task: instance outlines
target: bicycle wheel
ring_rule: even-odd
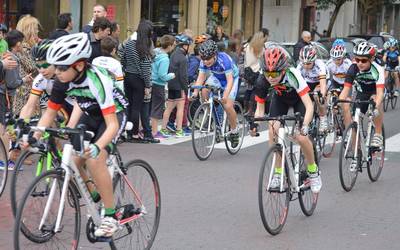
[[[397,102],[397,98],[399,97],[392,95],[391,102],[391,108],[394,109],[395,109]]]
[[[340,125],[337,123],[337,119],[336,116],[332,110],[329,110],[327,116],[328,125],[328,129],[325,136],[323,137],[322,142],[322,155],[326,158],[328,158],[332,156],[336,144],[337,136],[337,127]]]
[[[244,138],[246,131],[246,121],[244,117],[243,112],[241,105],[237,102],[235,102],[234,107],[235,110],[237,115],[237,128],[239,135],[239,143],[234,149],[231,145],[231,143],[228,136],[230,130],[230,126],[228,121],[226,121],[225,126],[225,133],[224,131],[225,136],[224,139],[226,148],[229,153],[233,155],[239,152],[243,143]]]
[[[384,112],[388,112],[387,111],[389,104],[391,98],[390,98],[388,90],[385,88],[384,102],[383,105]]]
[[[340,151],[339,164],[339,176],[341,185],[344,190],[348,192],[354,187],[360,166],[361,167],[362,162],[361,161],[361,150],[359,146],[358,149],[357,158],[354,157],[355,153],[355,148],[354,150],[355,145],[357,129],[357,124],[353,123],[344,132]],[[357,167],[351,167],[353,161],[357,161]]]
[[[119,210],[123,209],[125,215],[121,221],[128,220],[134,216],[140,217],[122,225],[123,229],[116,232],[111,243],[112,247],[119,249],[150,249],[156,236],[159,224],[161,211],[161,200],[159,184],[155,172],[147,162],[140,160],[132,160],[126,164],[121,168],[125,175],[121,176],[118,174],[114,180],[114,194],[116,202],[116,209]]]
[[[11,188],[10,198],[11,202],[12,212],[15,218],[17,210],[19,201],[24,193],[19,190],[25,190],[27,183],[31,182],[34,178],[38,176],[43,172],[47,170],[47,163],[46,158],[47,160],[46,154],[42,152],[32,153],[34,152],[24,151],[19,157],[15,164],[15,168],[11,177],[10,190]],[[33,164],[30,166],[23,164],[28,159],[33,160]]]
[[[381,148],[373,148],[369,147],[369,160],[367,164],[367,170],[369,178],[372,182],[373,182],[377,181],[380,176],[381,173],[384,165],[385,155],[385,134],[384,127],[382,124],[382,134],[384,139],[383,142],[383,147]],[[372,136],[375,132],[374,126],[371,132],[371,138],[369,143],[371,143],[372,137]]]
[[[320,123],[320,119],[318,115],[315,115],[311,125],[310,133],[313,143],[317,149],[317,155],[316,160],[317,158],[318,162],[320,161],[322,157],[323,145],[322,146],[323,139],[323,135],[320,135],[319,131]]]
[[[59,232],[54,232],[55,225],[58,211],[61,200],[62,185],[64,181],[64,175],[63,170],[59,169],[46,172],[34,179],[34,180],[25,191],[23,196],[20,201],[16,216],[13,233],[15,249],[77,249],[80,235],[80,207],[76,189],[73,182],[69,183],[67,198],[69,202],[65,201],[63,212],[62,225]],[[51,190],[54,190],[53,198],[46,218],[43,225],[40,227],[41,222],[47,202],[49,201]]]
[[[8,155],[2,140],[0,140],[0,198],[6,186],[6,185],[8,174]]]
[[[290,180],[285,177],[285,180],[283,181],[285,188],[283,192],[278,191],[268,190],[268,185],[269,181],[272,176],[270,176],[273,172],[273,165],[275,162],[276,157],[282,157],[282,150],[277,146],[273,146],[267,153],[260,170],[259,176],[258,191],[258,196],[259,208],[262,221],[265,228],[271,235],[275,235],[279,233],[282,229],[286,221],[288,213],[290,198]],[[288,173],[287,164],[287,159],[285,159],[285,175],[283,176],[288,176],[286,173]]]
[[[208,159],[212,152],[215,144],[216,136],[216,124],[214,115],[211,111],[211,117],[210,114],[210,105],[207,103],[203,103],[197,110],[193,120],[192,129],[192,144],[194,152],[198,159],[202,161]]]
[[[318,193],[316,194],[311,191],[311,188],[310,183],[308,177],[307,166],[306,166],[303,153],[301,153],[300,155],[299,180],[299,184],[297,185],[301,186],[300,192],[298,194],[299,202],[302,212],[307,216],[311,216],[313,213],[316,207],[319,195]],[[317,153],[315,145],[313,145],[314,154],[314,158],[317,159]],[[318,160],[316,160],[316,163],[319,167],[319,163]]]
[[[191,124],[193,121],[193,119],[198,108],[200,107],[201,103],[199,97],[198,99],[194,99],[194,100],[190,102],[189,106],[188,119]]]

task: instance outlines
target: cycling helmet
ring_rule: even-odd
[[[317,50],[312,45],[308,45],[304,47],[300,50],[300,55],[299,57],[301,62],[304,63],[314,62],[317,58]]]
[[[199,49],[199,53],[202,57],[209,58],[217,54],[218,48],[216,42],[212,40],[207,40],[200,45]]]
[[[260,60],[260,65],[263,71],[266,72],[277,72],[285,70],[289,65],[289,58],[285,51],[282,47],[278,46],[268,46],[264,51],[263,56]]]
[[[388,41],[386,41],[383,46],[384,50],[388,50],[390,46],[390,42]]]
[[[206,41],[207,39],[208,41],[208,37],[205,35],[198,35],[200,36],[196,36],[194,42],[196,44],[200,44]]]
[[[333,42],[332,47],[333,48],[337,46],[339,46],[344,47],[345,45],[345,43],[343,39],[337,39]]]
[[[330,50],[330,54],[331,58],[337,59],[342,58],[344,58],[346,53],[346,48],[343,46],[337,45],[331,48],[333,49]]]
[[[2,23],[0,25],[0,31],[5,32],[3,33],[7,32],[8,29],[6,25]]]
[[[189,45],[193,42],[192,38],[189,37],[189,36],[182,34],[180,34],[175,37],[177,45]]]
[[[361,56],[370,57],[375,56],[376,51],[374,47],[370,43],[366,42],[361,42],[355,46],[353,50],[353,54],[357,56]]]
[[[397,40],[394,38],[389,38],[388,42],[387,40],[388,46],[388,48],[393,47],[397,47]]]
[[[55,40],[50,47],[47,52],[47,62],[54,65],[71,65],[79,60],[86,59],[90,58],[92,51],[92,49],[86,33],[79,33],[68,35],[63,36]]]
[[[39,61],[46,60],[46,53],[50,46],[53,42],[55,40],[45,39],[41,41],[31,49],[31,55],[33,60],[35,61]]]

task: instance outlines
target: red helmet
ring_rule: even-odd
[[[265,49],[261,62],[260,67],[261,65],[262,70],[266,72],[281,71],[285,70],[289,65],[289,59],[285,51],[282,47],[278,46],[272,46],[270,47]]]

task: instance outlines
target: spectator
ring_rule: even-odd
[[[116,51],[118,44],[116,39],[110,36],[108,36],[100,41],[101,46],[102,56],[96,57],[92,62],[93,65],[101,67],[107,69],[111,73],[114,78],[116,83],[116,87],[120,89],[124,93],[124,88],[123,84],[124,78],[121,64],[116,58],[115,60],[116,55]]]
[[[111,23],[107,18],[99,17],[101,18],[97,18],[93,25],[92,31],[88,33],[90,44],[91,42],[92,52],[91,57],[87,61],[92,62],[94,58],[95,58],[102,55],[101,46],[101,40],[110,35]]]
[[[265,37],[266,40],[268,40],[269,34],[269,30],[266,28],[262,28],[260,31],[262,32],[264,37]]]
[[[113,37],[117,42],[119,46],[120,27],[120,25],[119,24],[115,22],[111,22],[111,35],[110,33],[111,37]]]
[[[175,50],[172,54],[170,59],[169,72],[174,73],[176,77],[168,82],[168,97],[167,106],[163,116],[163,121],[162,128],[159,132],[164,136],[172,136],[166,128],[168,122],[171,114],[175,107],[177,108],[176,115],[176,137],[181,137],[185,136],[185,132],[182,128],[182,124],[184,115],[185,106],[185,102],[189,103],[186,95],[188,87],[188,63],[187,56],[190,44],[192,43],[192,39],[184,34],[176,36],[177,46]]]
[[[71,13],[63,13],[58,16],[57,27],[57,29],[50,34],[48,38],[54,40],[62,36],[67,35],[71,32],[73,28],[73,24],[71,16]]]
[[[153,25],[151,21],[142,19],[139,24],[137,32],[134,34],[126,44],[122,54],[121,61],[125,74],[125,79],[124,83],[125,93],[129,101],[128,112],[128,120],[133,123],[133,129],[127,132],[127,138],[128,142],[141,143],[145,142],[156,143],[160,141],[152,137],[151,128],[149,130],[149,122],[146,118],[146,110],[142,109],[145,98],[150,99],[151,93],[151,78],[152,48],[151,36],[153,31]],[[139,136],[139,118],[142,118],[142,126],[144,127],[145,131],[143,138]]]
[[[168,55],[174,48],[175,38],[170,35],[164,35],[160,40],[161,47],[154,50],[155,57],[152,66],[152,93],[151,116],[151,123],[153,136],[156,138],[164,138],[160,132],[158,132],[158,122],[163,119],[163,115],[165,110],[165,86],[167,82],[175,77],[175,73],[168,73],[169,65],[170,64]]]
[[[93,8],[93,16],[91,21],[86,25],[82,27],[82,32],[89,33],[91,32],[95,21],[96,21],[97,18],[102,18],[100,17],[106,18],[107,14],[106,8],[102,5],[100,4],[96,4]]]
[[[294,47],[293,58],[294,62],[297,62],[299,58],[299,54],[301,49],[307,45],[311,44],[311,33],[308,31],[303,31],[301,37],[301,39],[296,43]]]
[[[5,39],[4,39],[7,32],[7,26],[4,24],[0,24],[0,58],[7,50],[8,52],[8,45]]]
[[[217,26],[216,26],[214,35],[212,36],[212,40],[213,40],[217,43],[221,42],[225,42],[225,41],[229,40],[229,37],[224,34],[223,27],[219,25]]]
[[[16,54],[19,59],[20,65],[20,73],[22,78],[30,74],[34,79],[38,74],[38,70],[34,62],[31,57],[31,48],[38,43],[39,39],[38,34],[41,27],[39,21],[34,16],[26,15],[19,20],[17,24],[16,29],[23,33],[24,37],[24,40],[22,44],[23,49]],[[19,88],[18,88],[14,97],[13,106],[13,110],[14,114],[19,114],[22,108],[26,102],[28,97],[31,90],[31,84],[24,84]]]
[[[250,42],[245,45],[244,54],[245,52],[244,63],[244,77],[246,85],[246,91],[244,101],[244,109],[246,114],[253,115],[254,113],[254,104],[255,106],[254,99],[253,91],[257,77],[258,79],[260,69],[259,60],[262,55],[264,47],[264,44],[267,40],[267,36],[264,36],[264,33],[261,31],[254,34]]]
[[[194,34],[192,30],[190,29],[185,29],[183,33],[185,35],[192,39],[193,39]]]

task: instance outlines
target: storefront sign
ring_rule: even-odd
[[[108,4],[106,10],[107,8],[107,18],[111,21],[115,21],[116,5],[114,4]]]

